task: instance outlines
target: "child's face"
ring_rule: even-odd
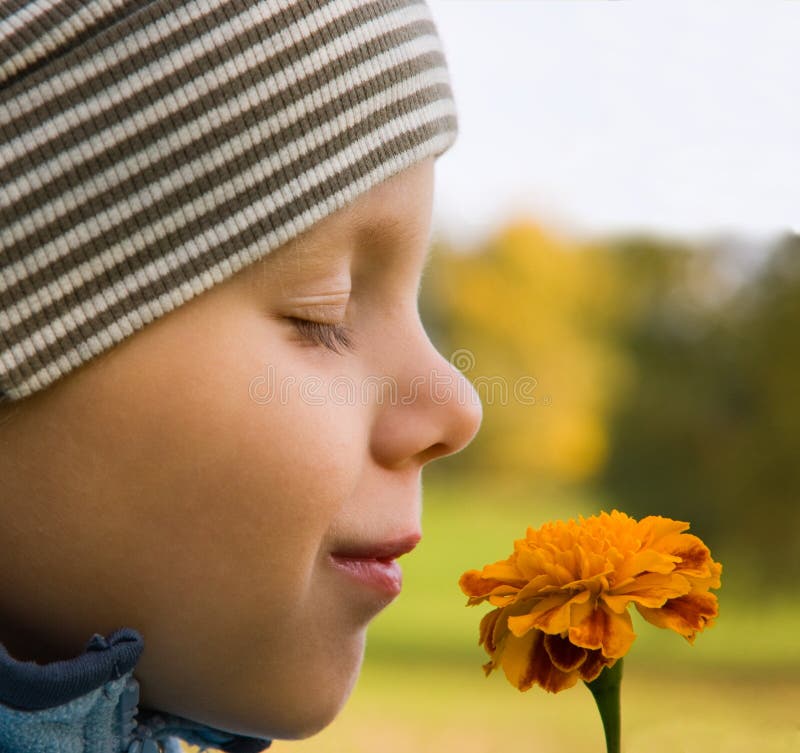
[[[420,530],[420,475],[424,463],[464,448],[479,428],[481,409],[473,388],[431,344],[418,318],[417,291],[429,239],[434,166],[430,158],[372,190],[350,207],[318,223],[308,233],[174,311],[28,401],[0,429],[0,474],[7,488],[0,511],[0,638],[18,658],[64,658],[80,653],[91,634],[130,625],[142,633],[146,646],[135,673],[141,684],[142,706],[160,708],[243,734],[283,737],[309,736],[330,722],[347,698],[359,671],[367,623],[396,595],[375,583],[365,583],[332,564],[330,554],[416,538]],[[339,354],[312,340],[288,317],[348,325],[354,350],[341,346]],[[382,402],[375,387],[384,381]]]

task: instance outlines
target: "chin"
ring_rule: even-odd
[[[286,708],[276,709],[273,703],[267,713],[255,708],[244,709],[239,707],[234,716],[222,717],[218,715],[197,717],[189,716],[219,729],[235,734],[252,737],[280,740],[300,740],[308,738],[320,732],[332,723],[344,706],[355,684],[356,675],[347,687],[311,686],[303,699],[292,703],[291,708],[287,701]]]
[[[228,730],[241,734],[256,737],[265,737],[278,740],[302,740],[317,734],[330,725],[342,710],[348,699],[355,684],[356,675],[346,687],[338,688],[317,688],[310,690],[303,704],[287,710],[279,716],[274,714],[266,723],[239,724],[235,730]]]
[[[306,713],[288,721],[287,725],[270,733],[265,733],[265,736],[275,739],[284,740],[303,740],[318,734],[331,724],[341,711],[349,695],[347,692],[338,703],[334,703],[325,708],[306,709]]]
[[[274,701],[264,700],[261,709],[252,708],[247,710],[247,716],[239,718],[235,729],[227,729],[238,734],[282,740],[299,740],[308,738],[320,732],[333,722],[345,705],[354,688],[360,672],[364,651],[364,643],[362,639],[350,651],[340,650],[326,666],[310,676],[306,673],[291,677],[280,693],[281,707],[276,707]],[[263,713],[265,706],[267,713]]]

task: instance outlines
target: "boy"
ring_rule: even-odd
[[[0,751],[178,751],[179,740],[238,753],[263,750],[273,738],[305,738],[330,723],[358,677],[367,623],[400,592],[398,558],[420,540],[421,467],[468,444],[478,429],[482,411],[474,390],[429,342],[415,306],[430,230],[435,159],[453,143],[457,127],[444,59],[428,9],[421,2],[232,2],[57,2],[7,3],[0,22],[0,479]]]

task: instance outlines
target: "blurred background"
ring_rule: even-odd
[[[425,470],[424,543],[405,560],[405,592],[371,627],[363,674],[345,710],[332,726],[307,742],[275,742],[274,750],[297,753],[496,752],[508,750],[579,753],[603,750],[601,725],[588,691],[580,686],[552,697],[537,687],[521,695],[500,673],[484,678],[477,629],[485,606],[468,608],[456,582],[463,571],[505,558],[529,525],[617,508],[637,517],[654,513],[688,521],[724,565],[719,621],[691,646],[675,634],[635,621],[639,636],[626,662],[623,690],[623,743],[625,751],[755,751],[770,753],[800,751],[800,555],[800,186],[800,105],[798,101],[800,2],[494,2],[435,0],[430,3],[448,60],[460,119],[459,141],[438,162],[432,258],[424,277],[420,308],[433,341],[474,383],[484,403],[483,428],[470,448]]]

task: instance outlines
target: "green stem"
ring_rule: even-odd
[[[623,665],[623,661],[620,657],[612,667],[605,667],[601,673],[595,680],[585,683],[591,692],[599,710],[605,734],[607,753],[620,753],[621,718],[620,705],[620,693]]]

